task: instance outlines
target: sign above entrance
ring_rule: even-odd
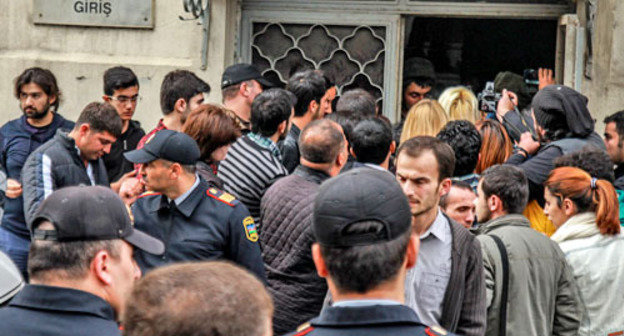
[[[42,0],[34,0],[33,17],[34,24],[67,25],[109,27],[146,28],[154,28],[153,9],[153,0]]]

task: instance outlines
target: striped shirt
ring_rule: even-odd
[[[228,151],[226,157],[220,164],[218,170],[218,177],[222,179],[224,183],[224,190],[232,194],[245,205],[248,209],[255,222],[259,225],[261,199],[265,192],[272,184],[277,179],[288,174],[288,173],[278,158],[274,156],[270,150],[259,145],[247,136],[243,136],[236,141]]]

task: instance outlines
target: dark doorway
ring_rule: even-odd
[[[535,69],[542,67],[554,69],[556,48],[557,20],[463,19],[411,17],[407,20],[406,37],[408,42],[405,49],[405,59],[412,57],[425,57],[434,63],[437,77],[436,91],[440,92],[446,87],[459,84],[468,86],[476,93],[483,89],[487,81],[493,81],[498,72],[509,71],[522,75],[525,69]]]

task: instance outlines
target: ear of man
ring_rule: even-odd
[[[113,282],[113,278],[110,272],[110,264],[112,258],[108,251],[104,250],[100,250],[95,256],[91,262],[90,269],[91,273],[95,276],[97,280],[105,285],[110,286]]]
[[[324,260],[321,254],[321,251],[320,246],[317,242],[312,245],[312,255],[313,259],[317,272],[318,275],[323,278],[326,278],[329,274]]]
[[[174,107],[174,111],[181,113],[183,113],[186,111],[187,107],[187,103],[185,99],[181,98],[180,98],[175,102]]]

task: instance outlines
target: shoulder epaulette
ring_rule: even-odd
[[[227,204],[232,207],[236,205],[233,203],[236,199],[234,196],[228,193],[223,191],[216,188],[209,188],[206,193],[209,196],[226,204]]]
[[[292,336],[303,336],[314,330],[315,329],[311,326],[310,322],[308,322],[301,325],[297,328],[296,333]]]
[[[158,192],[151,191],[147,191],[138,196],[138,198],[142,198],[144,197],[158,195],[162,195],[162,193]]]

